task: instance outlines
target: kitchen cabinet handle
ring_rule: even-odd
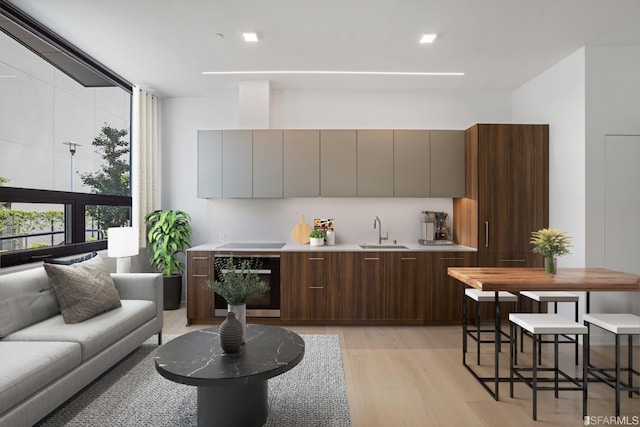
[[[197,256],[193,256],[192,259],[195,260],[205,260],[209,259],[209,257]]]
[[[381,258],[377,257],[365,257],[364,260],[378,260]]]
[[[489,222],[487,221],[485,221],[485,247],[488,248],[489,246]]]
[[[324,286],[310,286],[309,289],[324,289]]]
[[[192,277],[209,277],[209,275],[207,274],[192,274]]]
[[[502,262],[525,262],[525,259],[500,259],[497,261]]]
[[[312,261],[323,261],[324,259],[324,257],[309,257],[309,260]]]
[[[402,257],[401,260],[415,260],[418,258],[414,257]]]
[[[446,260],[464,260],[464,258],[460,257],[446,257],[444,258],[440,258],[441,261]]]

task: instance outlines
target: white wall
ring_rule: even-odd
[[[549,177],[550,181],[549,194],[550,203],[549,222],[550,227],[566,231],[572,238],[573,247],[570,254],[563,256],[559,261],[560,267],[583,267],[585,263],[586,236],[585,219],[585,58],[585,49],[582,48],[513,92],[512,97],[513,123],[549,123]]]
[[[452,199],[305,199],[259,200],[204,200],[196,198],[196,132],[200,129],[234,129],[239,127],[238,92],[222,92],[212,98],[171,98],[162,100],[162,190],[162,208],[186,210],[193,217],[194,245],[218,241],[222,233],[228,241],[274,240],[292,242],[291,230],[299,220],[299,215],[305,213],[308,224],[315,217],[333,217],[336,221],[337,241],[374,242],[373,217],[378,214],[383,222],[383,231],[389,231],[390,238],[403,242],[415,242],[419,237],[419,218],[421,210],[443,210],[452,213]],[[465,129],[477,122],[511,123],[511,101],[509,93],[484,93],[389,91],[273,91],[271,101],[271,128],[404,128],[427,129]]]
[[[633,244],[640,236],[625,235],[614,243],[612,232],[607,236],[607,200],[623,200],[629,197],[638,199],[637,182],[630,182],[628,186],[620,186],[614,194],[606,194],[606,141],[621,135],[640,135],[640,111],[637,106],[640,95],[640,47],[587,47],[579,50],[513,92],[513,122],[546,122],[550,124],[550,225],[568,232],[573,238],[572,254],[562,257],[559,263],[567,267],[603,267],[639,274],[640,253],[624,258],[607,256],[604,248],[635,251]],[[640,293],[592,293],[590,310],[594,312],[636,312],[640,306]],[[609,337],[596,333],[594,341],[598,343],[609,341]],[[561,312],[573,316],[573,310],[560,308]],[[584,297],[579,310],[585,311]],[[632,215],[633,220],[640,221],[640,217]],[[609,186],[608,191],[616,191],[615,187]],[[639,229],[636,224],[629,230]]]
[[[75,156],[75,170],[81,173],[97,171],[102,163],[102,158],[96,154],[91,142],[99,133],[105,122],[116,128],[129,128],[130,106],[130,95],[119,88],[85,88],[4,34],[0,32],[0,75],[11,75],[16,77],[0,78],[0,170],[0,175],[11,179],[9,186],[68,191],[71,187],[71,160],[68,146],[63,145],[63,141],[73,141],[81,144]],[[90,192],[90,188],[83,188],[79,174],[74,174],[75,190]]]
[[[588,230],[586,259],[589,266],[602,267],[625,271],[640,275],[640,254],[623,259],[611,256],[604,250],[629,251],[636,251],[632,243],[640,239],[640,235],[630,233],[639,227],[629,227],[623,238],[614,239],[615,234],[607,233],[608,222],[616,219],[607,216],[612,201],[630,198],[637,201],[640,194],[637,182],[631,180],[627,186],[617,187],[607,186],[607,174],[606,161],[610,154],[606,151],[607,143],[617,140],[622,136],[637,136],[631,140],[639,141],[640,131],[640,45],[626,47],[588,47],[586,53],[586,164],[587,170],[586,225]],[[592,300],[592,309],[596,311],[617,312],[633,312],[638,314],[640,309],[640,293],[608,293]],[[637,210],[634,221],[640,221]],[[640,159],[636,158],[634,162],[636,168]]]

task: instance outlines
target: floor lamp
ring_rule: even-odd
[[[138,229],[131,227],[115,227],[113,228],[108,228],[108,257],[117,258],[117,273],[130,273],[131,256],[138,255],[139,251],[138,238]]]

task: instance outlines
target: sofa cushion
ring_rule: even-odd
[[[103,313],[83,322],[75,324],[65,324],[61,314],[15,332],[5,337],[3,341],[66,341],[80,343],[82,350],[82,361],[84,362],[156,316],[156,302],[145,300],[122,300],[121,307]]]
[[[14,342],[0,341],[0,414],[42,389],[48,384],[80,365],[81,361],[81,348],[78,343],[68,342]]]
[[[50,278],[60,305],[60,310],[65,322],[71,324],[82,322],[96,315],[121,306],[120,299],[114,283],[100,256],[85,261],[69,265],[44,264],[44,268]]]
[[[36,323],[60,313],[59,305],[54,291],[44,268],[38,267],[32,269],[0,275],[0,338],[5,336],[15,331]]]

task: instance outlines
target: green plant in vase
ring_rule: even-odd
[[[212,289],[226,300],[229,305],[238,305],[245,304],[250,297],[264,293],[270,289],[269,285],[260,278],[257,272],[259,266],[254,262],[248,259],[244,259],[239,262],[234,262],[234,257],[216,257],[214,262],[216,271],[219,272],[218,280],[206,282],[207,287]]]
[[[555,274],[556,270],[556,257],[570,253],[569,249],[571,238],[565,234],[566,232],[550,228],[544,228],[537,231],[533,232],[530,242],[534,247],[532,252],[542,254],[545,259],[545,271],[550,274]]]
[[[259,267],[259,262],[246,259],[236,262],[233,257],[216,257],[214,261],[217,280],[212,281],[208,281],[204,284],[225,299],[228,305],[228,311],[235,313],[235,318],[239,320],[242,327],[242,337],[241,342],[245,342],[246,328],[246,304],[249,299],[254,296],[263,294],[270,290],[270,286],[260,278],[258,272]]]

